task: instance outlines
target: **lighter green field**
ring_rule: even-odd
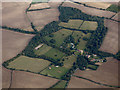
[[[56,67],[54,65],[50,66],[52,68],[50,69],[48,68],[42,71],[41,74],[49,76],[54,77],[61,79],[62,76],[66,74],[65,73],[70,69],[68,69],[64,67]]]
[[[96,30],[98,25],[97,22],[89,21],[84,21],[81,27],[79,28],[82,30]]]
[[[59,26],[66,27],[66,28],[70,28],[79,29],[80,25],[82,24],[83,20],[76,19],[72,19],[68,21],[68,23],[63,22],[59,23]]]
[[[71,34],[72,34],[72,31],[71,30],[63,29],[58,31],[52,34],[55,35],[53,37],[49,37],[49,35],[44,37],[45,40],[49,42],[52,38],[53,39],[57,42],[55,42],[55,46],[60,47],[60,46],[63,42],[65,38]]]
[[[34,58],[32,58],[24,56],[21,56],[19,57],[13,61],[9,63],[8,68],[13,68],[19,70],[28,70],[32,72],[39,72],[48,66],[51,62],[50,62],[46,60]]]

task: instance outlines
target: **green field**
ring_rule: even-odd
[[[63,81],[61,81],[56,85],[52,88],[65,88],[67,81],[61,80]]]
[[[50,57],[54,59],[60,59],[66,54],[54,48],[51,48],[48,52],[43,55]]]
[[[88,68],[94,70],[98,70],[96,69],[100,66],[89,64],[87,66]]]
[[[46,75],[53,77],[55,77],[61,79],[62,76],[66,74],[65,73],[70,69],[68,69],[64,67],[57,67],[52,65],[51,67],[50,65],[51,69],[48,68],[42,71],[41,74]]]
[[[44,37],[45,40],[49,42],[51,39],[54,39],[55,41],[54,45],[55,43],[55,46],[60,47],[60,46],[63,42],[66,37],[71,34],[72,34],[72,31],[71,30],[63,29],[58,31],[52,34],[54,35],[51,37],[49,35]]]
[[[63,60],[64,66],[62,67],[69,68],[70,69],[73,65],[74,61],[75,63],[77,58],[75,57],[77,56],[72,55],[71,56],[63,57],[64,61]]]
[[[46,60],[36,58],[32,58],[24,56],[21,56],[19,57],[13,61],[9,63],[8,68],[12,68],[20,70],[28,70],[32,72],[39,72],[48,66],[51,62],[50,62]]]
[[[42,44],[44,45],[37,50],[34,49],[35,54],[40,55],[42,55],[49,51],[52,47],[49,46],[45,44]]]
[[[120,6],[114,5],[112,5],[105,10],[109,11],[116,12],[116,13],[120,11]]]
[[[70,28],[79,29],[80,25],[82,24],[83,20],[76,19],[72,19],[67,22],[69,23],[61,22],[59,24],[59,26],[66,27],[66,28]]]
[[[79,28],[82,30],[96,30],[98,25],[97,22],[89,21],[84,21],[81,27]]]

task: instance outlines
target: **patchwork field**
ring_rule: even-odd
[[[35,4],[32,4],[30,8],[29,9],[29,10],[34,9],[40,9],[49,8],[50,7],[48,3],[39,3]]]
[[[110,18],[111,17],[115,14],[114,12],[106,11],[96,9],[83,6],[84,5],[77,4],[70,2],[66,2],[61,6],[70,7],[76,8],[87,14],[94,16],[106,17]]]
[[[13,2],[15,3],[11,2],[3,2],[2,5],[2,18],[1,22],[2,20],[2,25],[5,26],[11,27],[14,28],[18,28],[23,29],[27,31],[33,31],[31,27],[30,28],[30,23],[28,19],[27,18],[26,13],[25,15],[25,10],[26,10],[30,3],[31,2]]]
[[[99,67],[96,71],[90,70],[83,71],[77,70],[74,75],[75,75],[87,78],[93,80],[97,82],[104,83],[102,84],[114,85],[119,86],[118,83],[118,81],[120,81],[118,78],[119,72],[118,71],[118,67],[119,69],[118,65],[120,62],[118,60],[111,58],[107,58],[107,62],[99,66]]]
[[[13,77],[12,82],[13,80],[11,88],[48,88],[57,82],[59,80],[51,78],[36,74],[26,72],[18,71],[14,71],[13,73]]]
[[[54,42],[55,46],[60,47],[60,46],[63,42],[65,38],[71,34],[72,34],[72,31],[71,30],[63,29],[61,30],[60,30],[52,34],[52,36],[49,35],[44,37],[45,40],[49,42],[52,38],[53,39],[55,40],[55,44]]]
[[[2,33],[2,49],[3,49],[2,53],[2,57],[3,61],[9,60],[10,59],[14,57],[24,49],[30,40],[34,35],[23,34],[16,32],[5,30],[3,28]]]
[[[32,72],[34,72],[38,73],[39,72],[48,66],[51,62],[50,62],[46,60],[34,58],[30,58],[25,56],[21,56],[19,57],[13,61],[9,63],[8,68],[14,68],[18,70],[26,70],[24,71],[28,70]]]
[[[116,22],[111,20],[105,20],[105,23],[104,23],[107,28],[108,26],[108,31],[101,46],[99,50],[111,53],[116,54],[118,51],[118,24],[120,24]]]
[[[28,16],[35,26],[36,26],[37,30],[39,30],[40,31],[47,24],[53,21],[58,21],[59,12],[58,9],[54,8],[53,9],[45,9],[46,10],[34,11],[34,12],[28,12]],[[49,17],[47,18],[47,17]],[[49,19],[48,19],[49,18]]]
[[[84,21],[81,27],[80,28],[80,29],[85,30],[96,30],[98,25],[97,22],[88,21]]]

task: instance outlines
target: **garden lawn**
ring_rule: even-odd
[[[64,67],[58,67],[51,65],[53,66],[50,66],[51,69],[48,68],[42,71],[41,74],[53,77],[61,79],[62,76],[66,74],[66,72],[70,69],[68,69]]]
[[[89,21],[84,21],[81,27],[79,28],[82,30],[96,30],[98,25],[97,22]]]
[[[13,68],[19,70],[27,70],[33,72],[37,72],[35,73],[39,72],[48,66],[51,62],[47,61],[47,60],[35,58],[31,58],[26,56],[21,56],[19,57],[13,61],[9,63],[10,64],[6,67],[11,68]]]

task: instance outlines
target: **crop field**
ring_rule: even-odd
[[[104,17],[108,17],[109,18],[113,16],[114,15],[116,14],[113,12],[101,10],[96,9],[83,6],[84,5],[77,4],[70,2],[66,2],[61,6],[67,7],[71,7],[76,8],[87,14],[94,16]]]
[[[18,28],[22,29],[26,31],[33,31],[31,27],[29,27],[30,25],[30,23],[28,19],[27,18],[26,13],[25,15],[25,10],[26,10],[30,3],[31,2],[13,2],[15,3],[11,2],[3,2],[2,5],[2,25],[5,26],[11,27],[14,28]],[[11,22],[12,20],[12,24]]]
[[[110,3],[100,2],[81,2],[79,3],[83,3],[89,6],[95,7],[98,8],[107,9],[111,4]],[[80,0],[76,0],[74,1],[78,1]]]
[[[2,32],[2,50],[3,48],[2,57],[3,61],[9,60],[10,59],[14,57],[24,49],[30,40],[34,35],[23,34],[16,32],[10,31],[3,29]]]
[[[98,26],[97,23],[97,22],[88,21],[84,21],[81,27],[80,28],[80,29],[85,30],[96,30],[97,26]]]
[[[50,69],[48,68],[42,71],[41,74],[47,75],[53,77],[55,77],[61,79],[62,76],[66,74],[65,73],[70,69],[68,69],[64,67],[57,67],[53,65],[49,67],[52,69]]]
[[[59,25],[60,26],[70,28],[79,29],[80,25],[82,24],[83,20],[76,19],[72,19],[68,21],[68,23],[61,22]]]
[[[53,8],[53,9],[38,10],[40,11],[28,12],[28,16],[35,26],[35,25],[38,31],[40,31],[42,28],[44,28],[45,25],[53,21],[58,21],[59,12],[57,8]],[[49,17],[47,18],[47,17]],[[49,19],[48,19],[49,18]]]
[[[35,4],[32,4],[30,8],[29,9],[29,10],[34,9],[40,9],[49,8],[50,7],[48,3],[39,3]]]
[[[70,81],[68,85],[68,88],[86,88],[84,89],[89,88],[93,88],[91,89],[89,90],[91,90],[94,88],[109,88],[101,85],[95,84],[86,80],[82,79],[72,76]]]
[[[60,59],[66,54],[56,49],[52,48],[48,51],[48,52],[44,54],[44,55],[52,58],[58,60],[56,59]]]
[[[52,88],[65,88],[66,82],[68,82],[63,80],[61,81],[55,86]]]
[[[18,70],[28,70],[32,72],[39,72],[49,65],[51,62],[50,62],[46,60],[34,58],[30,58],[25,56],[21,56],[19,57],[13,61],[9,63],[8,68],[14,68]]]
[[[58,82],[58,80],[53,78],[47,77],[40,75],[32,73],[20,71],[14,71],[13,74],[13,76],[11,88],[48,88],[57,82]]]
[[[119,72],[118,71],[118,67],[119,69],[118,65],[120,62],[117,60],[113,58],[107,58],[107,62],[103,63],[105,64],[100,65],[98,69],[96,71],[90,70],[89,70],[84,71],[78,70],[73,74],[79,76],[80,76],[93,80],[97,82],[104,83],[102,84],[114,85],[119,86],[118,83],[119,80],[118,79]]]
[[[60,46],[63,42],[65,38],[71,34],[72,34],[72,31],[71,30],[63,29],[61,30],[60,30],[52,34],[53,36],[54,37],[50,37],[49,35],[43,38],[45,39],[45,40],[49,42],[52,38],[53,39],[57,42],[55,42],[55,46],[60,47]]]
[[[108,27],[108,31],[105,37],[101,46],[99,50],[106,52],[112,53],[115,54],[118,52],[118,22],[116,22],[109,20],[105,20],[105,26]]]
[[[112,4],[113,5],[109,5],[111,6],[106,9],[106,10],[114,12],[117,12],[115,13],[119,12],[120,6]]]
[[[37,50],[34,50],[35,54],[40,55],[42,55],[49,51],[52,47],[49,46],[45,44],[42,44],[44,45]]]

